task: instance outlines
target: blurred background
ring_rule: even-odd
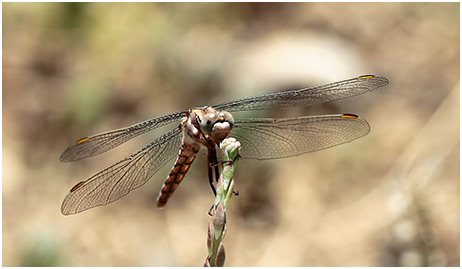
[[[196,106],[211,105],[234,99],[333,82],[366,74],[385,76],[391,81],[387,87],[353,98],[313,107],[238,115],[233,116],[288,117],[314,114],[355,113],[367,119],[371,126],[371,133],[362,139],[330,149],[293,158],[268,161],[241,160],[235,175],[236,187],[240,195],[232,200],[228,214],[228,230],[225,240],[226,266],[460,266],[460,139],[459,132],[460,24],[459,3],[193,3],[3,3],[3,66],[2,236],[3,266],[202,266],[206,256],[207,213],[214,199],[207,181],[205,154],[199,157],[163,211],[156,208],[155,199],[173,161],[160,170],[148,183],[115,203],[70,216],[61,216],[60,205],[72,186],[132,153],[173,126],[159,129],[102,155],[73,163],[59,163],[59,155],[79,138],[133,124],[150,118]]]

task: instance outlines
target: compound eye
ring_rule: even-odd
[[[218,115],[214,113],[208,113],[210,114],[206,114],[202,119],[200,125],[202,132],[204,132],[206,134],[210,134],[212,131],[212,129],[218,118]]]
[[[229,123],[231,128],[233,128],[234,124],[234,119],[231,113],[227,112],[228,111],[224,111],[220,113],[220,115],[223,119],[224,122],[228,122]]]

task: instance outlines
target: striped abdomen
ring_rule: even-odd
[[[197,153],[199,150],[187,145],[183,143],[180,148],[179,155],[169,175],[164,183],[157,199],[157,207],[164,207],[167,202],[169,198],[176,189],[184,177],[195,158]]]

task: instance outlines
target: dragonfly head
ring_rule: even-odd
[[[233,117],[230,113],[225,111],[218,112],[214,112],[208,113],[204,115],[200,122],[200,126],[203,133],[211,136],[216,140],[214,141],[220,142],[228,136],[230,132],[234,125],[234,121]]]

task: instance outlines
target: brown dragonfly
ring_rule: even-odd
[[[321,115],[279,119],[267,118],[256,118],[234,119],[230,112],[287,108],[301,106],[308,106],[355,96],[377,89],[390,83],[387,78],[370,75],[363,75],[355,78],[314,87],[273,93],[226,102],[218,105],[195,108],[158,117],[127,127],[87,137],[80,139],[64,151],[59,160],[65,162],[75,161],[100,154],[116,147],[129,140],[147,132],[171,123],[179,122],[178,126],[153,141],[131,155],[74,186],[64,199],[61,209],[62,214],[66,215],[78,213],[91,208],[108,204],[114,202],[147,182],[159,169],[176,156],[178,156],[157,198],[157,207],[163,207],[184,177],[200,149],[205,147],[208,151],[208,170],[209,182],[214,192],[213,171],[218,178],[218,170],[216,152],[217,145],[228,136],[234,137],[242,144],[240,154],[244,158],[264,160],[289,157],[324,149],[352,141],[368,134],[370,129],[368,122],[354,114]]]

